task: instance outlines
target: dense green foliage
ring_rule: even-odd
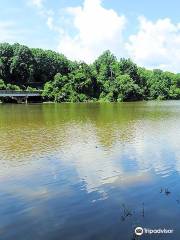
[[[10,89],[13,90],[26,89],[33,90],[34,88],[43,89],[43,94],[44,100],[50,101],[65,102],[105,101],[127,101],[157,99],[180,99],[180,74],[176,74],[159,70],[148,70],[139,67],[129,59],[122,59],[118,60],[110,51],[105,51],[93,64],[89,65],[83,62],[73,62],[69,60],[63,55],[49,50],[35,49],[31,49],[25,46],[16,43],[12,45],[3,42],[0,46],[0,90]]]

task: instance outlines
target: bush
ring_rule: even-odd
[[[6,90],[12,90],[17,91],[21,91],[20,87],[16,85],[8,84],[7,85]]]
[[[2,79],[0,79],[0,90],[6,90],[6,85]]]

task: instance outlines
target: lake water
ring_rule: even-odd
[[[165,228],[174,230],[174,234],[154,235],[143,235],[140,239],[170,239],[174,240],[180,238],[180,101],[169,101],[165,102],[143,102],[133,103],[97,104],[93,103],[85,104],[52,104],[30,105],[0,105],[0,240],[127,240],[136,239],[134,235],[134,228],[138,226],[149,228]]]

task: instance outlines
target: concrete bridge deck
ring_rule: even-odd
[[[41,95],[41,91],[32,91],[34,92],[28,91],[22,91],[6,90],[0,90],[0,97],[13,97],[11,98],[16,97],[40,97]]]
[[[31,102],[33,97],[33,101],[38,102],[41,98],[42,100],[41,95],[42,91],[24,91],[8,90],[0,90],[0,97],[3,102],[6,102],[7,100],[7,98],[9,98],[18,103],[28,103],[28,99],[29,101],[31,98]]]

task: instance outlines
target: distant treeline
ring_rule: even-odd
[[[149,70],[139,67],[129,59],[125,59],[123,58],[119,60],[109,51],[105,51],[94,63],[89,65],[83,62],[70,61],[63,55],[50,50],[44,50],[36,48],[29,48],[25,46],[17,43],[12,45],[3,42],[0,46],[0,90],[10,89],[12,90],[27,89],[31,90],[38,89],[43,89],[43,97],[45,101],[70,102],[103,101],[117,102],[122,101],[148,100],[157,99],[163,100],[166,99],[180,99],[180,73],[176,74],[169,72],[164,72],[158,69],[154,70]]]

